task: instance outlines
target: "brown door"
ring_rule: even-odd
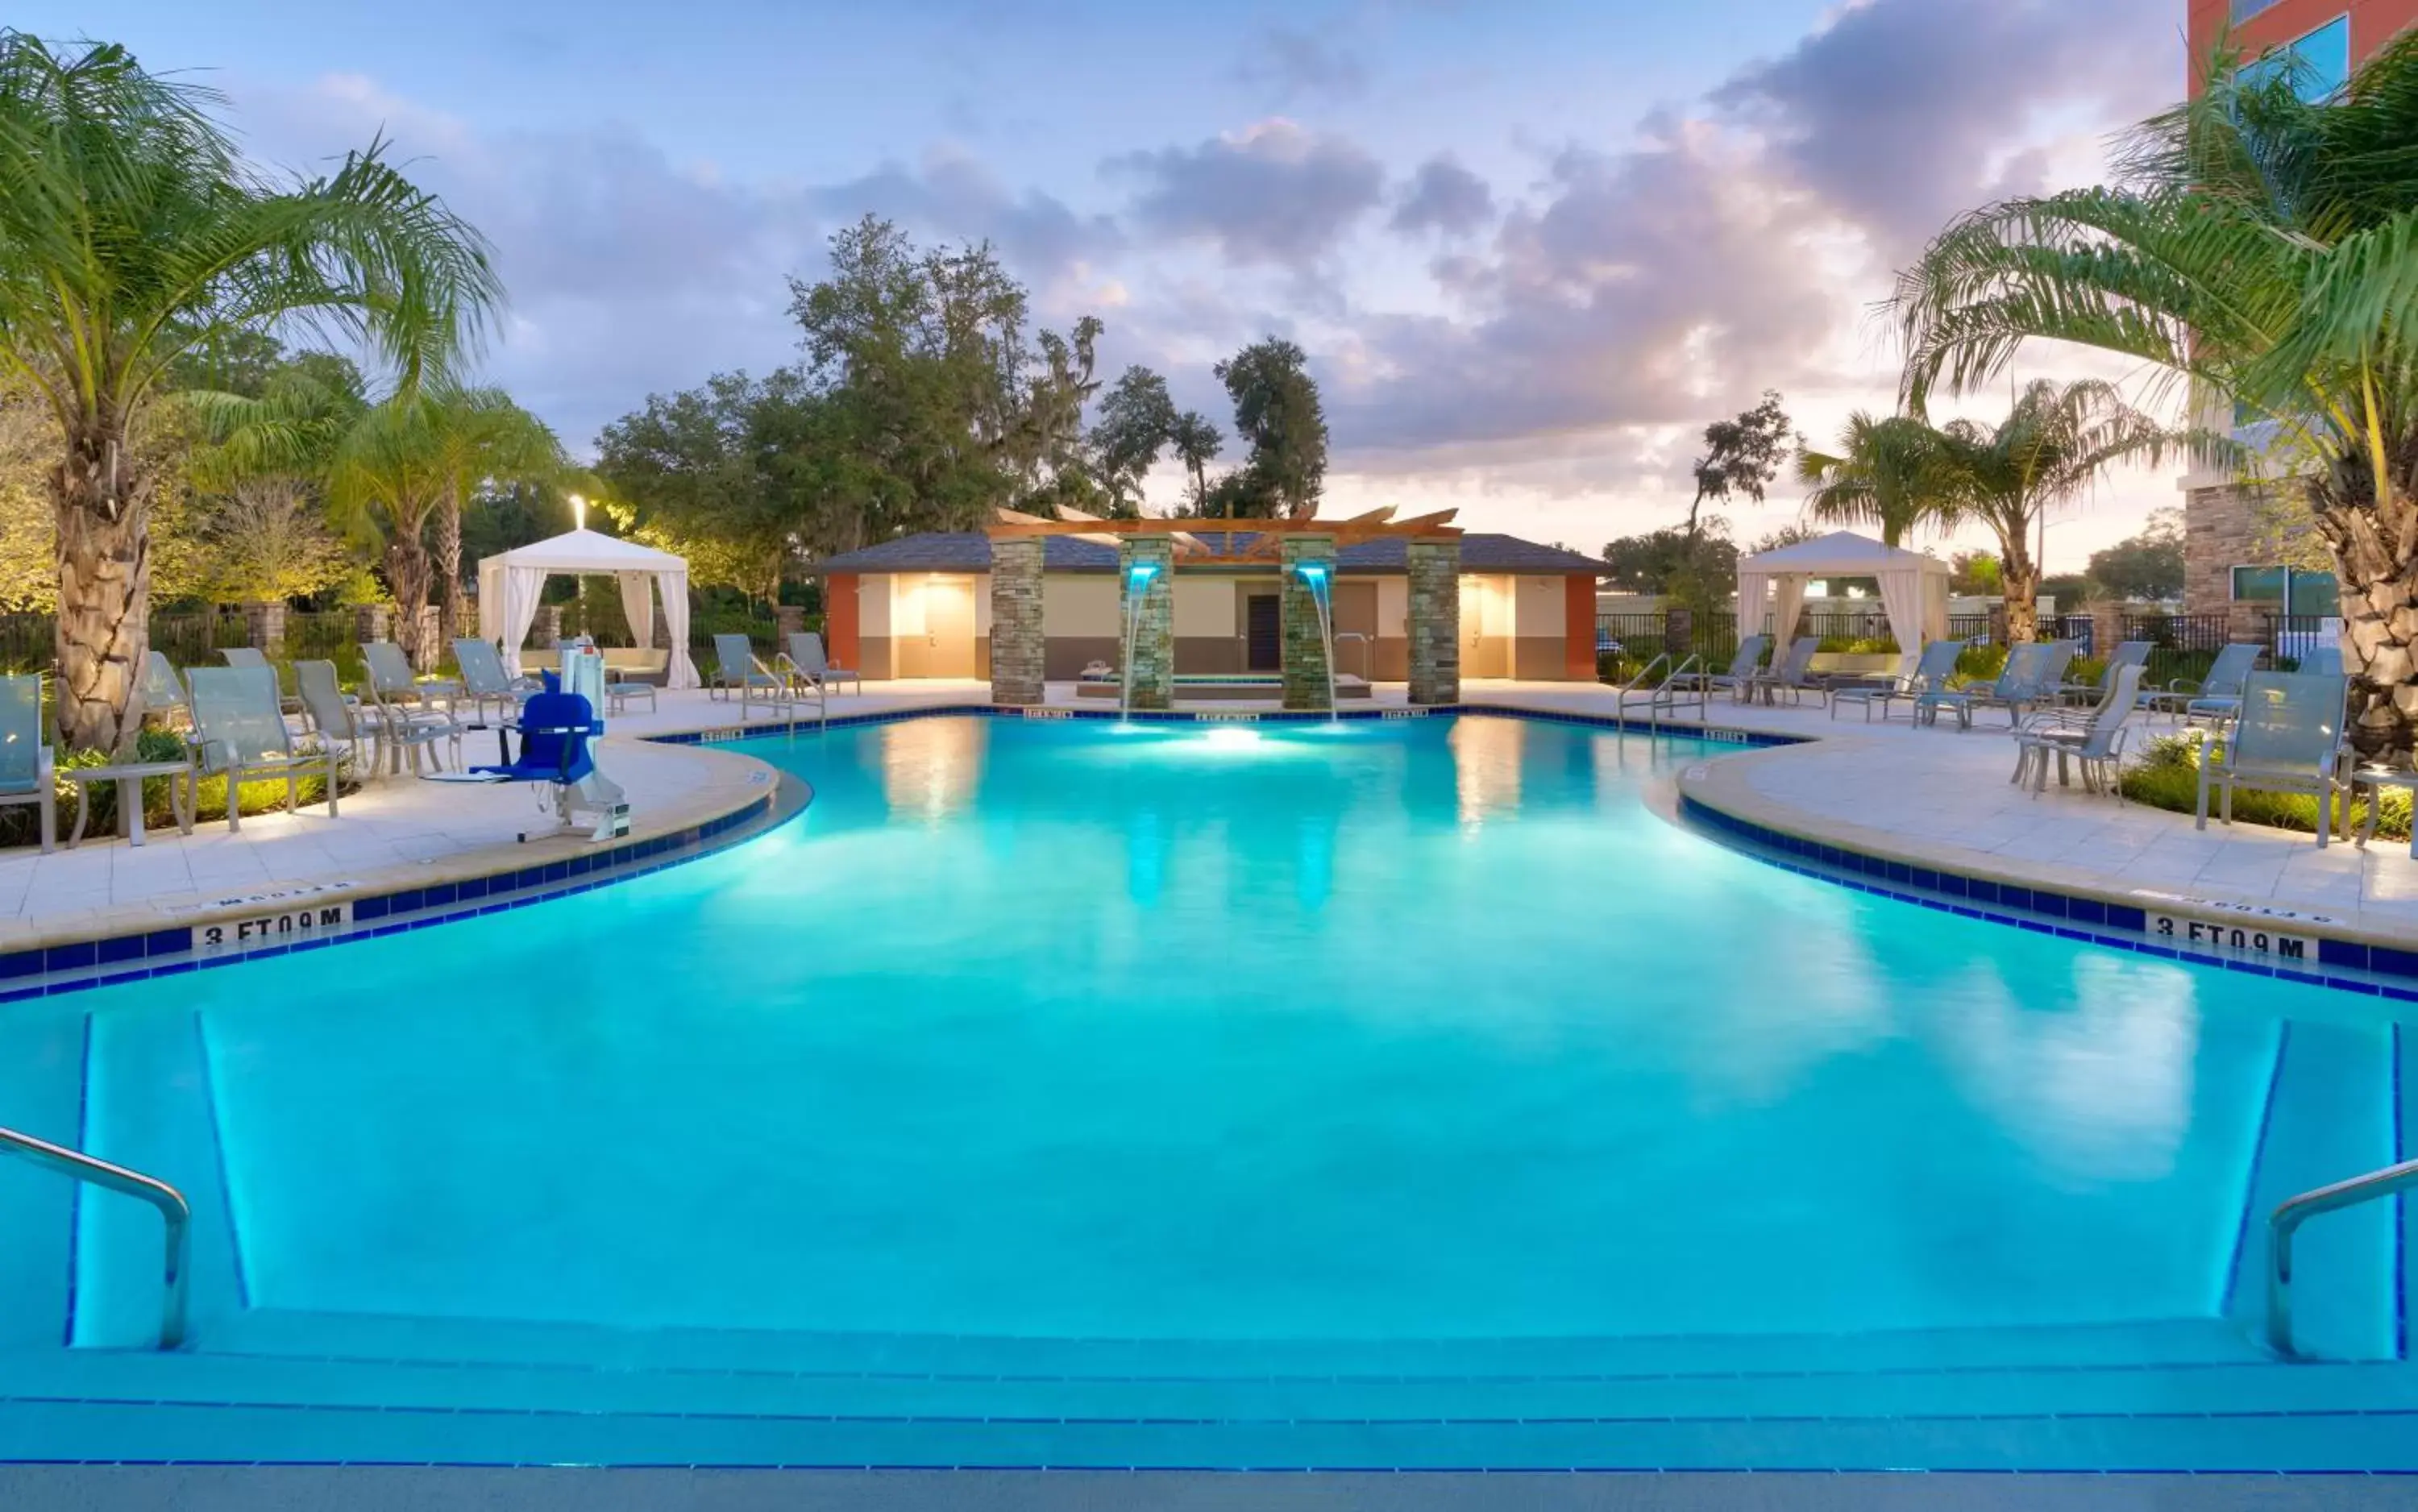
[[[1337,638],[1336,654],[1337,672],[1354,674],[1373,680],[1375,675],[1374,663],[1378,613],[1378,584],[1365,582],[1338,582],[1333,588],[1333,631]]]
[[[926,677],[970,680],[975,676],[975,612],[971,579],[937,577],[929,580],[926,592]]]
[[[1280,596],[1275,593],[1256,593],[1246,598],[1246,669],[1252,672],[1274,672],[1282,670]]]

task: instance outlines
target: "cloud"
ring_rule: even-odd
[[[1476,230],[1494,218],[1494,203],[1488,184],[1447,154],[1431,160],[1421,166],[1407,184],[1389,223],[1394,230],[1408,233],[1433,231],[1447,235],[1462,235]]]
[[[1712,103],[1769,132],[1781,165],[1895,250],[1919,243],[1972,201],[1977,185],[2017,192],[2036,186],[2028,176],[2000,173],[1997,159],[2043,113],[2077,105],[2099,119],[2135,120],[2181,88],[2182,59],[2174,43],[2174,6],[2160,0],[1875,0],[1849,8],[1782,56],[1743,69],[1712,95]]]
[[[1265,91],[1278,105],[1311,97],[1342,98],[1359,95],[1368,85],[1368,70],[1358,54],[1345,44],[1331,25],[1317,32],[1275,23],[1263,28],[1252,39],[1235,71],[1236,79]]]
[[[1375,157],[1347,139],[1314,133],[1284,118],[1273,118],[1236,133],[1212,138],[1194,146],[1136,152],[1109,160],[1104,170],[1140,182],[1130,211],[1138,225],[1165,238],[1203,240],[1216,245],[1229,261],[1306,267],[1326,252],[1384,195],[1385,173]]]
[[[1058,198],[1034,189],[1014,193],[981,163],[957,152],[937,152],[917,171],[888,163],[864,177],[819,191],[815,201],[829,216],[849,221],[868,212],[898,221],[915,230],[957,240],[991,240],[1000,247],[1014,268],[1029,279],[1045,282],[1071,266],[1113,252],[1123,244],[1122,233],[1109,217],[1079,215]]]

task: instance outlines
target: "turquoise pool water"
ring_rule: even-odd
[[[2283,1024],[2313,993],[1926,912],[1783,872],[1679,829],[1647,809],[1647,787],[1704,749],[1514,719],[1207,727],[961,718],[912,721],[754,748],[816,786],[806,821],[711,861],[572,900],[385,940],[110,994],[99,1016],[197,1015],[246,1297],[258,1307],[672,1326],[1200,1338],[1783,1334],[2212,1316],[2224,1305]],[[103,1122],[119,1095],[105,1059],[94,1079]]]

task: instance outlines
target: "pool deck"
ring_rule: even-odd
[[[2150,909],[2282,910],[2321,917],[2329,933],[2418,950],[2418,866],[2402,845],[2316,847],[2310,838],[2247,825],[2195,831],[2190,817],[2052,787],[2039,798],[2009,784],[2013,749],[1989,715],[1971,732],[1828,716],[1820,707],[1747,708],[1722,698],[1712,705],[1711,725],[1803,738],[1811,742],[1737,754],[1691,769],[1679,785],[1689,799],[1761,827],[1871,854],[2018,883],[2132,899]],[[530,787],[438,785],[405,777],[367,785],[331,819],[322,806],[248,818],[239,833],[206,823],[191,837],[155,829],[143,848],[105,836],[43,857],[28,847],[0,854],[0,952],[194,917],[214,901],[310,884],[400,887],[526,865],[540,848],[513,843],[539,817]],[[781,726],[696,691],[662,695],[657,710],[613,719],[601,753],[607,771],[628,789],[636,836],[677,831],[724,815],[762,794],[769,768],[746,756],[658,742],[666,736],[780,732]],[[1462,705],[1602,718],[1615,710],[1612,690],[1592,685],[1471,680]],[[834,718],[988,705],[987,682],[875,682],[830,700]],[[1380,684],[1363,708],[1406,708],[1402,685]],[[1077,707],[1071,684],[1050,685],[1049,706]],[[1220,702],[1214,711],[1231,716],[1263,706]],[[578,840],[543,843],[575,851]]]

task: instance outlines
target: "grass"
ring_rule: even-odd
[[[2149,806],[2184,814],[2196,814],[2199,766],[2203,756],[2213,760],[2222,751],[2218,742],[2203,742],[2180,734],[2156,738],[2145,748],[2140,761],[2124,771],[2121,782],[2125,798]],[[2235,820],[2315,835],[2319,805],[2315,797],[2236,788],[2232,808]],[[2412,814],[2410,792],[2391,788],[2382,794],[2378,827],[2380,836],[2405,841],[2410,838]],[[2372,793],[2352,803],[2349,823],[2353,832],[2364,822]]]

